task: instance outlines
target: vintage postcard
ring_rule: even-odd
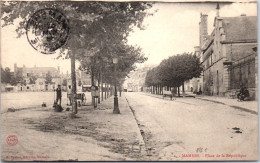
[[[7,161],[258,161],[258,84],[257,1],[213,1],[205,2],[204,1],[182,1],[0,1],[1,23],[0,37],[1,67],[1,161]]]

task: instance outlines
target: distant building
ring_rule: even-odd
[[[76,73],[76,77],[77,91],[89,91],[90,87],[91,87],[91,75],[86,73],[87,72],[77,70]],[[71,75],[68,75],[67,80],[67,89],[71,89],[72,88],[72,84]],[[88,90],[86,90],[87,88]]]
[[[242,15],[238,17],[219,17],[219,7],[217,7],[217,15],[214,22],[214,28],[211,34],[208,37],[206,32],[200,32],[200,44],[202,55],[202,63],[204,67],[203,74],[203,93],[207,95],[214,95],[227,96],[231,93],[239,89],[242,85],[247,87],[250,91],[250,95],[254,98],[256,90],[256,79],[257,75],[256,71],[258,67],[256,63],[257,53],[253,51],[253,47],[257,47],[257,16],[250,16]],[[206,31],[207,27],[207,15],[201,15],[200,31]]]
[[[129,76],[130,77],[126,79],[124,83],[124,90],[127,90],[129,92],[140,92],[145,91],[146,87],[145,86],[145,80],[148,69],[149,70],[153,68],[153,66],[144,66],[146,67],[136,69],[135,71],[130,72]]]
[[[57,85],[62,83],[62,80],[59,67],[57,69],[53,67],[35,67],[37,66],[31,67],[26,67],[24,64],[23,67],[17,67],[17,64],[14,64],[14,74],[16,75],[20,73],[23,77],[26,82],[26,85],[24,85],[18,84],[18,86],[17,90],[20,91],[51,91],[58,87],[57,86]],[[46,79],[46,75],[49,73],[51,75],[52,79],[52,83],[51,84],[47,84],[45,83]],[[37,79],[34,84],[30,83],[30,77],[32,76],[36,76]]]
[[[186,92],[190,92],[198,94],[202,92],[203,88],[203,78],[201,73],[201,76],[197,78],[193,78],[189,80],[185,81],[184,85],[185,89]],[[194,46],[194,55],[196,55],[199,59],[200,57],[200,62],[202,62],[202,55],[201,51],[200,46],[196,46],[195,48]],[[181,88],[180,90],[182,90],[182,85]]]

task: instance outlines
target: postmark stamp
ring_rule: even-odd
[[[14,146],[18,143],[18,139],[16,135],[9,135],[6,140],[8,145],[13,146]]]
[[[70,31],[69,24],[67,19],[63,13],[56,9],[47,8],[45,9],[41,9],[35,12],[29,19],[26,26],[26,33],[28,41],[34,49],[44,54],[50,54],[54,53],[54,52],[65,44],[68,37]]]

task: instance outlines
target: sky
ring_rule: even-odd
[[[154,15],[145,19],[144,23],[146,27],[146,30],[135,30],[128,39],[130,44],[135,45],[139,45],[143,50],[148,59],[145,63],[147,65],[159,64],[162,60],[167,58],[170,56],[183,53],[184,52],[194,52],[194,47],[199,45],[199,31],[200,13],[207,14],[208,16],[208,33],[211,34],[213,27],[214,19],[216,15],[216,3],[208,3],[204,4],[198,3],[158,3],[153,6],[153,10],[155,9],[159,10]],[[240,16],[241,14],[245,14],[248,16],[257,16],[257,7],[256,3],[243,3],[245,4],[239,3],[228,4],[220,3],[220,17],[229,17]]]
[[[143,52],[149,59],[142,65],[154,65],[158,64],[163,60],[173,55],[180,54],[184,52],[194,52],[194,47],[199,45],[199,29],[200,13],[208,14],[208,33],[212,33],[214,18],[216,15],[216,3],[155,3],[150,10],[150,12],[156,11],[153,16],[150,16],[144,19],[145,30],[140,30],[136,28],[134,30],[130,35],[127,42],[131,45],[136,45],[142,48]],[[47,55],[38,52],[33,48],[31,46],[27,40],[26,35],[24,35],[18,39],[15,30],[15,25],[11,26],[5,27],[1,29],[1,67],[10,67],[12,71],[15,63],[20,67],[24,65],[27,67],[32,67],[36,65],[38,67],[55,67],[60,66],[60,68],[63,73],[70,72],[70,60],[55,59],[58,55],[58,50],[55,54]],[[220,17],[230,17],[239,16],[244,13],[248,16],[257,16],[257,3],[238,3],[228,4],[220,3]]]

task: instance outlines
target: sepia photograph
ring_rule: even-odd
[[[257,1],[185,1],[118,1],[114,0],[96,1],[4,1],[0,2],[1,21],[0,36],[1,88],[0,96],[1,102],[1,160],[5,162],[38,161],[50,162],[55,161],[179,161],[255,161],[259,160],[258,145],[258,47],[257,38],[258,32]]]

